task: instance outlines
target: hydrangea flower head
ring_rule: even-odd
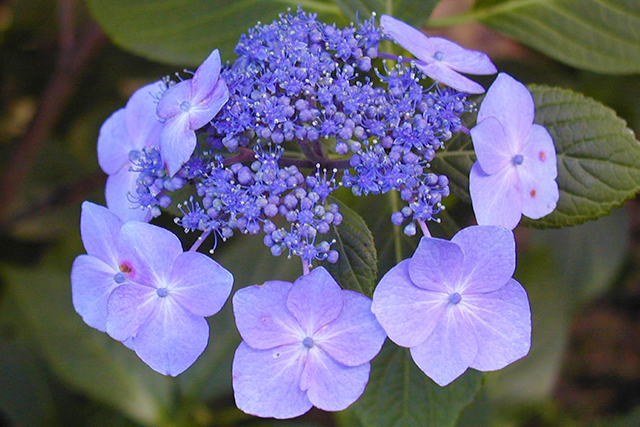
[[[201,128],[211,120],[228,100],[229,92],[225,81],[220,78],[221,64],[219,52],[216,48],[209,56],[197,69],[192,79],[182,81],[169,88],[163,95],[158,104],[157,113],[165,122],[160,137],[161,155],[167,166],[170,175],[173,176],[190,157],[196,146],[196,136],[195,131]]]
[[[237,406],[245,412],[262,417],[289,418],[301,415],[314,406],[327,411],[343,410],[355,401],[363,392],[369,377],[370,361],[380,350],[386,335],[371,312],[371,300],[359,293],[342,289],[324,268],[320,267],[292,282],[270,281],[261,286],[249,286],[238,291],[233,299],[236,322],[243,341],[236,351],[233,363],[233,386]]]
[[[441,386],[449,384],[469,367],[482,371],[490,371],[500,369],[527,354],[531,344],[531,323],[529,303],[525,290],[512,276],[515,268],[515,242],[512,232],[501,227],[489,226],[473,226],[460,231],[449,241],[428,237],[423,237],[413,257],[403,261],[389,271],[381,280],[374,292],[372,310],[391,340],[401,346],[410,348],[412,358],[423,372]]]
[[[470,172],[470,194],[478,225],[498,225],[511,229],[516,228],[522,214],[536,220],[555,210],[559,195],[558,185],[555,179],[557,175],[557,161],[553,141],[547,130],[541,125],[533,124],[535,108],[533,98],[525,86],[508,75],[501,72],[489,89],[479,110],[477,120],[478,124],[470,130],[477,159]]]
[[[429,37],[415,28],[389,15],[383,15],[380,20],[383,30],[396,43],[417,57],[416,66],[432,79],[458,90],[473,94],[483,93],[484,89],[481,85],[459,74],[459,72],[480,75],[488,75],[497,73],[497,69],[486,54],[478,51],[465,49],[453,42],[439,37]]]
[[[141,149],[154,145],[158,145],[162,126],[156,115],[157,101],[154,94],[162,89],[162,83],[158,81],[138,89],[131,97],[125,108],[121,108],[115,112],[105,121],[100,130],[97,149],[99,163],[103,171],[109,175],[106,186],[105,195],[108,208],[114,212],[124,221],[132,220],[147,221],[151,219],[150,209],[135,209],[128,196],[135,193],[138,174],[130,170],[131,163],[129,159],[137,157]]]

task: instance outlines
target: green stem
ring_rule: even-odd
[[[401,242],[401,231],[400,227],[396,226],[392,226],[393,233],[394,239],[394,250],[396,261],[396,263],[400,263],[403,259],[402,249]],[[387,193],[387,195],[393,212],[397,212],[399,209],[398,203],[397,192],[391,191]]]

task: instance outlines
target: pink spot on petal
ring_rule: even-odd
[[[546,155],[542,150],[539,154],[540,161],[544,162],[546,159]]]
[[[530,196],[533,198],[535,198],[536,194],[537,194],[535,189],[533,189],[532,191],[531,189]]]

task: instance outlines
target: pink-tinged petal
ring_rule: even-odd
[[[510,166],[492,175],[488,175],[483,171],[478,162],[475,162],[471,170],[469,181],[471,200],[478,225],[496,225],[511,229],[515,228],[521,219],[522,209],[522,200],[519,181],[514,168]]]
[[[366,363],[356,366],[345,366],[335,361],[327,354],[319,348],[313,347],[309,351],[306,365],[301,377],[301,388],[307,391],[307,396],[313,405],[325,411],[337,411],[344,410],[358,399],[362,394],[369,380],[370,364]]]
[[[189,115],[185,113],[167,120],[161,132],[160,139],[161,156],[171,176],[175,175],[180,169],[184,163],[188,161],[196,146],[197,142],[197,138],[194,131],[189,129]]]
[[[298,321],[306,336],[311,336],[318,330],[334,320],[340,315],[343,305],[342,289],[324,267],[317,267],[308,274],[296,279],[287,297],[286,306],[291,313]]]
[[[519,153],[512,153],[509,141],[508,142],[501,124],[494,118],[488,117],[470,130],[472,140],[475,153],[478,161],[485,173],[490,175],[496,173],[512,164],[514,155]]]
[[[229,93],[227,85],[223,80],[219,80],[211,94],[197,103],[194,102],[189,112],[189,125],[191,130],[196,130],[208,123],[215,117],[227,101],[229,97]]]
[[[338,362],[347,366],[357,366],[370,361],[378,354],[386,338],[386,334],[371,311],[372,300],[363,295],[354,291],[342,290],[344,304],[340,316],[313,335],[314,342]]]
[[[223,307],[231,292],[233,285],[233,275],[212,259],[204,254],[196,252],[184,252],[178,256],[173,265],[170,278],[169,291],[171,296],[183,306],[194,314],[202,316],[211,316],[215,314]]]
[[[174,261],[183,252],[180,240],[171,232],[163,228],[153,225],[134,221],[123,224],[120,234],[118,246],[120,270],[131,280],[155,288],[166,287],[169,282],[171,270]]]
[[[177,83],[172,86],[163,94],[158,103],[157,108],[157,116],[164,119],[169,119],[182,114],[191,107],[191,92],[192,80],[190,79]]]
[[[486,90],[481,85],[451,69],[445,63],[438,61],[434,61],[427,64],[419,63],[421,62],[416,63],[417,67],[433,80],[446,85],[454,89],[471,94],[479,94],[484,92]]]
[[[425,341],[433,331],[448,303],[448,295],[440,292],[432,292],[419,288],[412,283],[409,274],[409,260],[404,260],[387,272],[383,277],[374,292],[373,297],[372,311],[391,340],[402,347],[413,347]]]
[[[106,331],[113,338],[119,341],[123,341],[131,337],[135,337],[141,326],[147,322],[154,310],[160,302],[160,298],[157,294],[154,288],[130,282],[115,288],[108,299],[107,306],[107,312]]]
[[[413,284],[418,287],[427,290],[437,292],[448,293],[452,291],[459,282],[463,263],[464,256],[460,248],[450,241],[428,237],[423,237],[420,241],[419,245],[409,263],[409,275]]]
[[[252,348],[243,341],[236,350],[233,361],[232,376],[235,401],[238,408],[244,412],[256,416],[283,419],[296,417],[305,413],[313,406],[309,400],[306,393],[300,389],[300,379],[307,357],[305,348],[299,344],[288,345],[267,350],[257,350]]]
[[[433,332],[425,342],[410,349],[412,357],[420,369],[440,386],[446,386],[458,377],[463,374],[476,357],[479,345],[476,339],[475,330],[469,319],[458,306],[450,304],[438,323]]]
[[[102,125],[99,134],[97,146],[98,161],[100,166],[104,172],[110,175],[115,174],[123,168],[129,165],[129,152],[136,148],[128,132],[126,124],[126,110],[123,107],[112,114]]]
[[[389,15],[382,15],[380,19],[380,24],[383,31],[399,45],[411,53],[419,59],[428,63],[432,62],[435,51],[428,37],[419,30]]]
[[[516,262],[516,254],[515,239],[512,232],[502,227],[490,226],[473,226],[462,229],[450,240],[461,248],[464,254],[464,262],[460,288],[455,291],[465,295],[472,293],[481,293],[492,292],[502,287],[514,274]]]
[[[86,201],[82,203],[81,219],[80,223],[82,240],[85,248],[88,254],[96,257],[115,269],[118,267],[118,260],[117,244],[121,227],[123,223],[116,214],[104,207]]]
[[[139,150],[150,145],[159,145],[159,136],[162,125],[156,113],[158,101],[157,94],[161,91],[163,84],[160,80],[140,88],[133,94],[127,103],[126,108],[126,123],[129,134],[135,148]]]
[[[477,75],[486,75],[495,74],[497,69],[487,54],[482,52],[473,50],[466,49],[451,41],[440,37],[430,37],[429,39],[433,48],[434,52],[440,52],[442,55],[440,61],[450,67],[450,68],[459,72]]]
[[[491,371],[500,369],[528,354],[531,343],[531,314],[527,295],[525,290],[517,281],[510,279],[506,285],[494,292],[484,294],[465,296],[463,300],[470,306],[469,313],[475,328],[478,342],[478,352],[470,367],[483,371]]]
[[[207,321],[201,316],[194,315],[169,298],[162,298],[145,324],[141,326],[137,334],[134,338],[134,345],[136,353],[142,360],[154,370],[164,375],[177,376],[191,366],[206,348],[209,336],[209,329]]]
[[[123,222],[134,221],[149,222],[152,217],[151,210],[147,208],[142,208],[131,201],[131,194],[136,194],[136,184],[139,173],[131,171],[126,168],[119,172],[108,177],[105,189],[105,196],[108,208],[118,216]]]
[[[72,297],[73,304],[77,313],[81,315],[86,324],[102,332],[106,332],[107,308],[107,301],[110,294],[119,284],[115,282],[114,276],[117,272],[113,268],[97,258],[89,255],[80,255],[75,260],[72,266],[71,275]]]
[[[243,339],[251,346],[256,349],[267,349],[288,344],[299,343],[304,339],[305,335],[297,321],[286,307],[286,298],[293,284],[288,282],[280,281],[269,281],[260,286],[254,285],[243,288],[237,291],[233,298],[233,311],[238,330]]]
[[[192,104],[200,104],[205,98],[209,97],[214,88],[219,81],[219,79],[221,68],[221,61],[218,49],[214,49],[208,57],[198,68],[195,73],[192,80],[191,91],[190,97]]]
[[[521,153],[524,159],[521,168],[527,170],[532,175],[536,175],[540,177],[547,177],[553,179],[557,177],[557,157],[554,144],[550,134],[542,125],[534,124],[531,128],[529,134],[525,140]]]
[[[559,190],[557,182],[551,178],[541,178],[535,179],[531,176],[521,174],[522,200],[523,207],[522,214],[532,219],[539,219],[549,214],[555,210],[559,197]]]
[[[493,117],[499,121],[502,125],[508,142],[514,147],[512,152],[516,153],[520,151],[532,125],[534,117],[534,104],[532,96],[526,87],[521,83],[517,81],[507,74],[500,73],[488,90],[478,112],[477,120],[478,124],[488,117]]]

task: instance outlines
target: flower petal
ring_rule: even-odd
[[[525,290],[517,281],[510,279],[506,285],[494,292],[483,294],[464,296],[464,302],[473,307],[469,311],[475,328],[478,341],[478,352],[470,367],[483,371],[491,371],[500,369],[523,357],[529,352],[531,343],[531,314],[527,295]]]
[[[460,279],[461,267],[463,263],[464,256],[460,248],[455,244],[445,240],[428,237],[423,237],[420,241],[419,245],[409,263],[409,275],[413,284],[423,289],[436,292],[450,293],[458,283]]]
[[[459,72],[477,75],[488,75],[497,73],[497,69],[487,54],[479,51],[466,49],[451,41],[440,37],[428,37],[435,52],[440,52],[444,55],[441,60],[443,62],[452,69]]]
[[[459,307],[449,303],[446,310],[436,326],[433,332],[425,342],[410,349],[412,357],[420,369],[440,386],[446,386],[459,376],[463,374],[475,358],[478,350],[478,345],[475,334],[475,330],[467,317]]]
[[[137,180],[139,173],[131,171],[125,168],[119,172],[108,177],[105,189],[105,196],[108,208],[117,215],[123,222],[134,221],[149,222],[152,217],[151,210],[147,208],[143,208],[130,201],[131,195],[136,195]]]
[[[391,340],[402,347],[413,347],[425,341],[433,331],[448,302],[448,295],[438,292],[433,292],[422,289],[414,285],[409,276],[409,259],[401,262],[386,273],[377,286],[373,295],[372,311]]]
[[[219,83],[219,79],[221,68],[221,61],[218,49],[214,49],[205,61],[199,66],[194,75],[192,81],[190,97],[192,104],[199,104],[213,92],[215,86]]]
[[[133,341],[136,354],[148,365],[154,370],[164,375],[177,376],[192,365],[205,349],[208,343],[209,329],[207,321],[201,316],[194,315],[169,298],[161,298],[159,303],[146,322],[140,328]]]
[[[158,117],[165,119],[168,119],[185,113],[185,107],[191,103],[192,80],[190,79],[175,84],[165,91],[159,101],[156,110]],[[186,102],[187,104],[182,104]]]
[[[382,15],[380,19],[380,24],[384,32],[399,45],[411,53],[417,58],[428,63],[432,62],[435,51],[428,37],[424,33],[400,20],[388,15]]]
[[[496,225],[511,229],[515,228],[521,219],[522,209],[522,197],[520,191],[520,185],[514,167],[508,166],[504,171],[500,171],[492,175],[488,175],[483,171],[478,162],[475,162],[471,170],[469,181],[470,193],[474,212],[478,225]]]
[[[177,257],[172,268],[169,287],[171,296],[177,300],[181,305],[194,314],[202,316],[211,316],[219,312],[230,295],[233,285],[233,275],[212,259],[204,254],[196,252],[184,252]]]
[[[157,81],[140,88],[133,94],[127,103],[126,108],[126,124],[128,132],[135,149],[140,149],[154,145],[159,145],[159,136],[162,125],[157,116],[157,107],[158,101],[155,95],[160,92],[163,86],[162,81]]]
[[[363,295],[354,291],[342,290],[344,304],[340,316],[313,335],[313,339],[318,346],[338,362],[347,366],[357,366],[370,361],[378,354],[386,338],[386,334],[371,311],[372,300]]]
[[[94,256],[86,255],[80,255],[75,260],[72,266],[71,273],[72,297],[73,304],[76,312],[80,314],[86,324],[102,332],[106,332],[107,310],[107,301],[110,294],[119,284],[114,281],[114,276],[117,272],[113,268]]]
[[[313,405],[325,411],[337,411],[344,410],[358,399],[364,391],[369,379],[370,364],[366,363],[356,366],[349,367],[336,362],[327,354],[319,348],[315,347],[309,350],[306,364],[301,377],[301,388],[307,391],[307,396]]]
[[[502,287],[514,274],[516,262],[516,254],[515,239],[512,232],[502,227],[490,226],[473,226],[462,229],[450,240],[461,248],[464,254],[464,261],[461,282],[461,288],[457,292],[466,294],[492,292]]]
[[[120,258],[119,259],[120,265],[126,265],[130,271],[124,274],[131,280],[155,288],[166,287],[169,282],[172,265],[176,258],[183,252],[180,240],[171,232],[163,228],[153,225],[134,221],[123,224],[120,234],[118,246]]]
[[[117,270],[118,266],[118,259],[117,244],[121,227],[123,223],[116,214],[104,207],[86,201],[82,203],[81,220],[80,222],[82,239],[85,249],[89,255],[95,256],[110,266]]]
[[[454,89],[471,94],[479,94],[485,92],[485,89],[479,84],[468,78],[463,76],[449,67],[444,63],[440,61],[434,61],[427,64],[417,62],[416,66],[432,79],[438,82],[446,85]]]
[[[194,131],[189,129],[189,115],[184,113],[167,120],[161,132],[160,139],[161,156],[171,176],[175,175],[184,163],[189,160],[197,144],[197,139]]]
[[[517,81],[507,74],[500,73],[488,90],[478,112],[477,120],[478,124],[488,117],[493,117],[501,123],[508,141],[514,148],[511,152],[516,153],[522,151],[522,146],[528,134],[534,119],[534,111],[535,109],[533,99],[527,88],[521,83]]]
[[[485,173],[491,175],[496,173],[512,164],[514,155],[519,153],[512,153],[510,144],[507,140],[500,122],[493,117],[489,117],[484,120],[473,127],[470,131],[474,149],[478,161]]]
[[[289,311],[298,321],[307,337],[312,336],[315,332],[335,319],[340,315],[343,305],[342,289],[324,267],[317,267],[308,274],[297,279],[288,294],[286,304]]]
[[[301,342],[305,335],[297,321],[286,307],[286,298],[293,284],[288,282],[280,281],[269,281],[260,286],[254,285],[237,290],[233,298],[233,311],[238,330],[243,339],[251,346],[256,349],[268,349],[283,345]]]
[[[229,91],[226,84],[223,80],[219,80],[218,83],[213,90],[210,95],[204,98],[196,104],[195,101],[189,111],[189,126],[191,130],[196,130],[202,127],[213,119],[228,100],[229,96]]]
[[[160,298],[156,293],[156,289],[135,283],[128,283],[116,288],[111,294],[108,300],[107,307],[108,312],[106,325],[108,334],[116,340],[123,341],[137,334],[141,326],[147,322],[153,311],[160,302]]]
[[[122,108],[113,113],[102,125],[100,129],[97,146],[98,162],[103,171],[109,175],[114,174],[129,165],[129,151],[137,149],[128,132],[126,124],[126,110]]]
[[[313,406],[309,400],[306,393],[300,389],[300,379],[306,360],[306,355],[303,347],[299,344],[288,345],[268,350],[257,350],[252,348],[243,341],[234,354],[232,375],[235,400],[237,407],[246,413],[262,417],[271,417],[281,419],[296,417],[305,413]]]

